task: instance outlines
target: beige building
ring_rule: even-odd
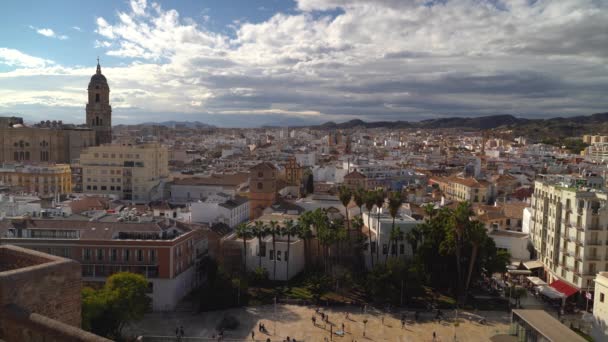
[[[447,199],[458,201],[467,201],[471,203],[487,203],[493,201],[493,188],[492,184],[484,180],[480,180],[470,177],[465,178],[453,176],[451,177],[432,177],[429,183],[437,185]]]
[[[113,195],[118,198],[138,202],[145,202],[161,198],[165,181],[169,179],[168,160],[168,149],[159,144],[153,143],[138,145],[123,145],[115,144],[90,147],[81,154],[78,167],[82,169],[83,192],[99,194]]]
[[[538,254],[538,260],[543,263],[548,283],[560,280],[578,290],[589,288],[593,290],[593,279],[598,272],[606,270],[606,262],[608,262],[608,236],[606,230],[608,223],[608,211],[606,207],[608,203],[608,194],[600,189],[587,187],[582,179],[571,179],[564,177],[546,177],[542,180],[536,181],[531,207],[530,238]]]
[[[602,135],[583,135],[583,142],[587,144],[604,143],[608,143],[608,136]]]
[[[594,318],[591,335],[597,341],[608,340],[608,272],[599,272],[595,279],[595,289],[593,307],[593,314]]]
[[[68,194],[72,191],[71,176],[71,170],[69,165],[65,164],[54,164],[24,165],[18,164],[14,165],[7,164],[0,166],[0,183],[21,188],[26,192],[32,193],[41,196],[52,196],[58,194]]]

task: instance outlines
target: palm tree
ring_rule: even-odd
[[[268,230],[272,238],[273,254],[274,252],[273,259],[273,280],[276,281],[276,266],[277,256],[278,254],[276,248],[276,236],[280,233],[279,229],[278,222],[274,221],[271,220],[268,227]]]
[[[358,188],[351,194],[353,195],[353,199],[355,203],[359,208],[360,210],[360,214],[362,217],[362,207],[365,203],[365,198],[366,192],[362,188]]]
[[[406,233],[405,238],[410,245],[412,249],[412,255],[415,256],[416,254],[417,249],[418,245],[421,241],[422,236],[422,232],[420,228],[416,226]]]
[[[305,267],[308,268],[309,259],[309,248],[308,244],[313,235],[311,228],[312,220],[312,211],[308,211],[301,214],[298,220],[297,231],[297,236],[303,240],[304,242]]]
[[[385,197],[383,189],[379,189],[375,192],[374,201],[377,208],[377,233],[378,231],[376,242],[377,246],[376,251],[376,260],[379,260],[379,247],[378,243],[379,243],[380,232],[381,222],[380,223],[381,215],[381,210],[383,207],[385,201]],[[388,250],[387,253],[388,255]]]
[[[400,230],[395,228],[395,219],[398,214],[400,209],[403,202],[400,194],[396,192],[392,192],[389,197],[388,204],[389,212],[392,218],[391,240],[389,238],[389,250],[386,257],[385,263],[391,250],[391,243],[393,240],[396,245],[397,240],[401,234]]]
[[[349,214],[348,205],[353,197],[351,189],[345,186],[341,186],[340,188],[339,186],[339,198],[345,209],[346,227],[347,232],[347,236],[349,243],[349,249],[352,249],[352,246],[350,238],[350,227]]]
[[[468,291],[473,271],[474,266],[480,246],[484,244],[487,238],[486,230],[483,224],[478,221],[474,221],[471,225],[467,232],[467,240],[471,243],[472,247],[471,255],[466,283],[465,286],[465,293]]]
[[[247,270],[247,248],[246,241],[252,237],[252,232],[249,226],[245,223],[240,223],[236,228],[236,235],[237,237],[242,239],[243,243],[243,273],[246,274]]]
[[[456,239],[456,244],[455,248],[458,283],[457,286],[458,296],[462,296],[462,292],[463,278],[461,261],[463,239],[465,232],[470,224],[470,218],[473,214],[469,202],[463,202],[458,204],[457,208],[454,210],[451,221],[451,226],[454,231]]]
[[[294,223],[292,219],[283,221],[284,226],[281,231],[282,235],[287,236],[287,251],[285,257],[285,261],[287,262],[286,267],[286,281],[287,287],[289,284],[289,267],[291,256],[290,249],[291,237],[298,234],[298,229],[299,229],[298,225]]]
[[[258,267],[261,268],[262,266],[261,259],[262,261],[262,239],[266,236],[268,232],[266,227],[262,221],[255,221],[254,225],[252,228],[253,234],[258,240],[258,251],[259,263]]]
[[[364,198],[363,196],[365,206],[368,212],[368,232],[369,236],[370,256],[370,261],[372,269],[374,265],[373,260],[372,240],[371,235],[371,224],[370,220],[371,216],[371,211],[373,208],[375,202],[375,198],[374,193],[375,192],[370,191],[366,192]]]

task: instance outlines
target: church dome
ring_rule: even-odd
[[[108,88],[107,80],[105,76],[101,73],[101,68],[98,60],[96,73],[91,77],[90,82],[88,87],[91,88],[99,87],[104,88]]]

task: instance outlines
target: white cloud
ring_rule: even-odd
[[[608,2],[589,0],[534,1],[456,0],[438,1],[412,0],[297,0],[297,13],[277,14],[262,22],[234,21],[234,36],[211,31],[204,25],[208,19],[183,18],[177,11],[144,1],[131,1],[129,11],[96,19],[97,47],[114,57],[127,58],[125,67],[103,68],[118,106],[132,111],[172,113],[213,113],[220,117],[227,114],[311,118],[417,119],[445,115],[475,115],[501,113],[560,115],[587,114],[608,106],[608,72],[605,66],[608,61],[608,32],[604,29],[608,18]],[[30,62],[36,69],[18,69],[0,75],[0,82],[43,75],[59,79],[68,75],[81,78],[82,84],[95,68],[69,68],[42,62]]]
[[[77,26],[72,26],[72,30],[73,29],[80,32],[84,31],[79,27]]]
[[[69,38],[67,35],[62,35],[58,34],[53,30],[49,28],[38,28],[31,25],[29,27],[37,32],[37,33],[46,37],[59,39],[60,40],[65,40]]]
[[[54,64],[53,61],[32,56],[15,49],[4,48],[0,47],[0,64],[4,64],[10,66],[26,68],[40,68],[48,66]]]

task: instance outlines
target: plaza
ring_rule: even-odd
[[[508,333],[510,318],[510,314],[506,312],[488,311],[474,313],[459,311],[458,326],[455,326],[455,311],[443,311],[443,318],[439,321],[435,319],[435,312],[420,312],[418,320],[414,321],[414,310],[395,310],[389,313],[372,308],[363,309],[358,306],[348,306],[332,308],[320,307],[316,314],[316,307],[278,304],[275,309],[273,305],[256,306],[198,313],[181,312],[161,313],[150,313],[141,321],[128,327],[126,333],[135,336],[144,336],[143,341],[169,341],[175,338],[175,328],[184,327],[184,341],[200,341],[217,337],[216,327],[225,315],[235,316],[240,323],[237,329],[224,331],[224,341],[282,341],[289,337],[298,341],[322,341],[326,340],[341,341],[432,341],[435,332],[435,341],[488,341],[493,335]],[[260,323],[265,326],[267,333],[258,331]],[[328,323],[323,322],[320,313],[328,317]],[[335,333],[342,331],[343,323],[345,334],[341,337]],[[402,329],[401,318],[405,314],[405,324]],[[483,324],[479,323],[480,318],[486,319]],[[316,318],[316,323],[312,322],[312,317]]]

